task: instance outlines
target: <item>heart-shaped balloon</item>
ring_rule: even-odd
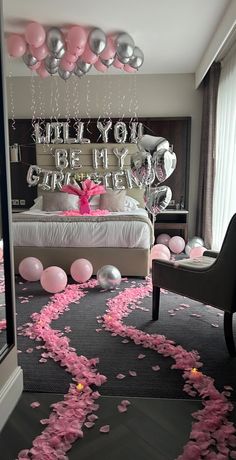
[[[131,163],[131,174],[137,186],[147,186],[152,184],[155,179],[155,172],[152,166],[152,159],[150,154],[146,152],[137,152],[136,154],[132,156]]]
[[[145,134],[138,141],[138,147],[140,151],[144,150],[150,152],[152,155],[155,150],[165,149],[168,150],[169,148],[169,143],[165,138],[161,137],[157,137]]]
[[[177,161],[177,159],[175,153],[169,150],[164,149],[160,149],[160,150],[155,151],[152,158],[153,166],[157,179],[160,183],[164,181],[172,174],[176,167]]]
[[[156,188],[153,192],[151,192],[147,199],[146,206],[148,210],[152,215],[156,215],[167,207],[170,202],[172,195],[171,189],[167,186],[161,186]]]

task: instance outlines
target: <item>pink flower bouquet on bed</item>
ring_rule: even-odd
[[[80,199],[80,213],[83,214],[90,214],[91,212],[90,206],[89,204],[89,200],[92,196],[106,193],[106,191],[103,185],[99,185],[94,183],[91,179],[85,179],[87,180],[83,181],[81,187],[79,185],[77,186],[69,184],[62,187],[62,191],[71,194],[77,195]]]

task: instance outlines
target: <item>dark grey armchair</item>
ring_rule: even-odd
[[[224,311],[224,333],[227,348],[231,356],[236,356],[236,350],[233,335],[233,315],[236,310],[236,213],[230,221],[220,252],[205,251],[203,256],[197,259],[185,259],[180,261],[172,262],[160,260],[153,260],[152,267],[153,295],[152,319],[157,320],[159,315],[160,293],[160,287],[198,301],[202,303],[210,305]]]

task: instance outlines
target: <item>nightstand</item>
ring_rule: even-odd
[[[166,231],[171,230],[177,230],[187,243],[188,239],[188,212],[189,211],[185,210],[166,209],[158,214],[157,214],[154,225],[155,238],[159,234],[163,232],[164,229]]]

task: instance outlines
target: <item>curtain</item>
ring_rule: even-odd
[[[236,211],[236,46],[234,46],[226,57],[222,63],[222,70],[219,85],[217,113],[216,156],[216,170],[213,200],[213,240],[212,245],[213,249],[220,250],[227,227],[232,216]]]
[[[221,67],[221,63],[213,63],[203,82],[203,98],[202,121],[201,134],[200,157],[199,182],[199,190],[197,214],[197,234],[203,238],[205,247],[211,248],[212,240],[212,219],[213,197],[213,192],[215,172],[215,147],[216,125],[216,118],[217,96]]]

